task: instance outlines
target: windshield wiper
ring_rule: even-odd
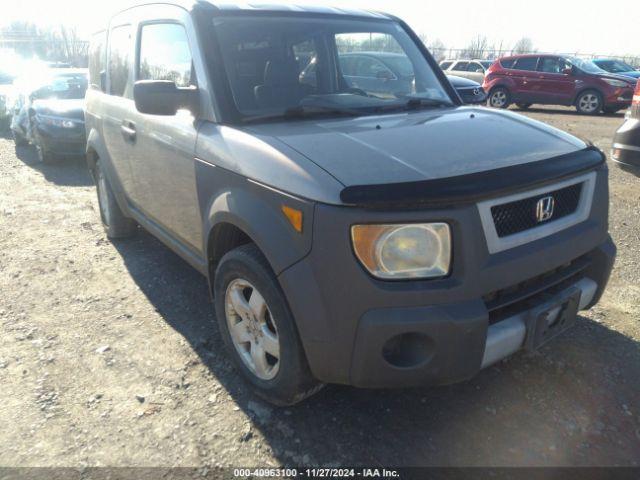
[[[298,106],[288,108],[281,113],[274,114],[258,115],[244,118],[242,122],[248,123],[273,120],[286,119],[284,120],[293,119],[306,118],[316,116],[332,115],[349,116],[360,116],[364,114],[362,111],[354,109],[332,106],[315,105],[311,106],[298,105]]]
[[[383,111],[398,110],[416,110],[422,108],[430,108],[449,107],[454,105],[452,103],[447,101],[429,98],[411,97],[406,102],[398,104],[396,103],[391,105],[378,107]]]

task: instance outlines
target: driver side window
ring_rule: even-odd
[[[164,24],[150,24],[142,26],[141,32],[138,75],[138,80],[167,80],[172,81],[179,87],[186,87],[195,84],[192,58],[185,29],[182,25],[170,23]]]

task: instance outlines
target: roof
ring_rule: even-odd
[[[384,19],[388,19],[392,18],[391,16],[380,12],[359,9],[313,5],[306,5],[286,4],[237,2],[237,3],[224,1],[218,2],[214,0],[142,0],[129,7],[120,11],[124,11],[137,6],[153,4],[167,4],[180,6],[188,10],[192,10],[199,7],[209,8],[220,11],[245,11],[268,12],[328,14]]]
[[[203,0],[198,3],[207,3],[212,5],[217,9],[226,11],[241,10],[283,12],[318,13],[355,16],[359,16],[377,18],[390,18],[385,14],[367,10],[337,7],[314,5],[276,4],[246,3],[221,3]]]

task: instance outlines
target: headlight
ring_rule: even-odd
[[[44,124],[62,128],[72,128],[76,125],[74,121],[61,118],[43,115],[38,115],[37,119],[39,122]]]
[[[612,86],[617,87],[630,87],[630,85],[626,82],[620,80],[610,79],[604,79],[605,82]]]
[[[451,237],[449,225],[445,223],[426,223],[422,224],[353,225],[351,229],[352,241],[357,258],[373,276],[383,279],[430,278],[446,276],[449,272],[451,260]]]

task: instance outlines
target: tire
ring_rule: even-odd
[[[597,114],[601,111],[603,107],[603,103],[602,96],[598,91],[594,90],[586,90],[580,93],[576,99],[575,105],[577,110],[580,114],[589,115],[593,115]]]
[[[28,146],[29,142],[22,134],[14,130],[11,130],[15,145],[20,147],[24,146]]]
[[[214,285],[214,300],[216,316],[221,335],[235,366],[256,394],[274,405],[283,406],[297,403],[319,391],[324,386],[312,377],[292,314],[276,277],[265,258],[255,244],[245,244],[227,253],[221,260],[216,271]]]
[[[57,158],[53,153],[48,150],[43,146],[39,144],[36,144],[36,149],[39,161],[44,164],[50,165],[56,162]]]
[[[135,221],[125,216],[117,203],[116,199],[110,184],[99,162],[95,166],[95,173],[96,187],[101,218],[107,237],[113,239],[131,237],[137,232],[137,225]]]
[[[528,109],[532,104],[530,103],[516,103],[516,105],[519,109],[524,110]]]
[[[509,92],[506,88],[502,87],[496,87],[489,93],[488,103],[490,107],[504,109],[508,108],[511,103],[511,96]]]

